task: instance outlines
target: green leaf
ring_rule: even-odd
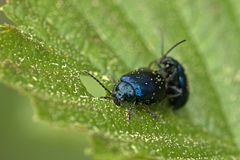
[[[216,35],[222,33],[227,25],[224,21],[230,17],[233,21],[231,35],[238,32],[236,16],[229,7],[224,0],[218,5],[225,9],[226,16],[222,18],[223,28],[214,29],[214,23],[221,23],[215,19],[215,15],[220,15],[214,7],[214,2],[203,1],[199,2],[186,1],[136,1],[132,0],[126,1],[105,1],[70,0],[66,2],[59,0],[45,1],[23,0],[11,0],[4,8],[5,12],[17,26],[2,26],[0,32],[0,80],[6,84],[26,93],[33,99],[39,119],[45,120],[56,125],[72,126],[89,131],[96,141],[96,150],[99,155],[106,158],[157,158],[182,159],[186,158],[199,159],[214,159],[235,158],[240,157],[236,146],[240,144],[239,131],[239,125],[233,126],[238,119],[236,110],[239,103],[237,98],[239,82],[239,74],[233,74],[237,71],[237,60],[238,56],[235,50],[237,43],[232,44],[232,53],[225,71],[221,67],[228,52],[222,52],[227,49],[226,42],[222,41],[219,49],[217,42],[212,49],[209,45],[216,39]],[[111,88],[113,84],[109,79],[116,78],[135,68],[148,65],[150,61],[159,57],[160,45],[160,29],[164,31],[167,45],[170,46],[177,41],[186,38],[189,42],[174,51],[182,53],[172,55],[185,65],[189,80],[191,96],[186,106],[174,114],[166,105],[157,110],[158,120],[153,119],[144,109],[136,109],[137,114],[129,124],[127,120],[127,109],[116,107],[111,101],[98,99],[91,95],[98,95],[90,90],[89,85],[95,85],[86,81],[83,70],[87,70],[95,75]],[[191,8],[204,7],[206,4],[210,8],[209,15],[202,15],[200,11],[191,17]],[[209,29],[213,30],[212,37],[202,36],[209,21]],[[224,78],[236,76],[233,85],[225,82]],[[213,53],[221,49],[221,54],[209,55],[209,47]],[[194,24],[195,17],[199,18],[198,25]],[[231,104],[231,96],[235,101]],[[214,58],[220,58],[217,63]],[[228,88],[232,94],[228,95]],[[230,36],[234,40],[239,40]],[[233,119],[231,115],[236,115]],[[212,18],[207,21],[208,17]]]
[[[238,98],[240,94],[240,71],[238,63],[239,63],[240,55],[239,56],[240,48],[237,46],[240,42],[239,34],[240,36],[240,22],[239,18],[238,18],[240,14],[239,9],[240,5],[239,1],[235,0],[226,1],[219,1],[215,0],[211,1],[207,1],[204,3],[194,2],[186,0],[177,3],[178,8],[185,7],[187,10],[179,10],[185,20],[185,24],[195,43],[198,47],[201,52],[202,56],[205,60],[206,65],[210,74],[209,75],[216,91],[217,91],[218,97],[220,97],[222,109],[225,113],[226,119],[232,132],[234,140],[239,148],[240,144],[240,125],[238,124],[240,119],[239,116],[240,111],[239,108],[240,99]],[[208,9],[208,14],[202,14],[201,11],[206,9]],[[201,19],[199,17],[197,20],[194,18],[201,13]],[[206,26],[212,26],[208,27],[208,31],[206,32]],[[210,9],[214,7],[218,9],[216,10]],[[194,8],[198,8],[193,12],[192,9]],[[189,14],[190,11],[193,14]],[[191,24],[195,23],[195,25]]]

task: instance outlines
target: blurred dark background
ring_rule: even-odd
[[[79,160],[91,159],[90,156],[87,156],[88,148],[90,140],[82,132],[71,129],[62,129],[53,127],[46,123],[37,121],[34,119],[33,108],[31,105],[30,101],[27,97],[20,94],[6,86],[0,83],[0,160],[20,160],[22,159],[26,160],[30,159],[35,160],[48,160],[46,159],[53,160],[57,159],[59,160],[63,160],[67,159],[72,160],[78,159]],[[0,10],[0,24],[11,23]],[[4,3],[4,0],[0,0],[1,7]]]

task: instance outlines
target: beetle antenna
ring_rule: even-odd
[[[111,95],[112,95],[111,91],[105,87],[103,83],[101,82],[99,81],[101,80],[99,80],[94,76],[88,72],[86,71],[82,71],[87,74],[91,77],[97,82],[101,85],[101,87]]]
[[[163,56],[164,57],[165,57],[175,48],[179,45],[186,41],[187,40],[183,40],[179,42],[172,46]]]

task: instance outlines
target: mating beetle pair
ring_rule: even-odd
[[[163,47],[163,37],[162,39],[162,56],[161,58],[150,63],[148,67],[138,69],[122,76],[113,89],[112,92],[103,85],[97,78],[90,74],[91,73],[85,72],[89,75],[99,83],[111,96],[106,98],[113,99],[114,103],[119,106],[124,102],[128,102],[135,105],[140,104],[149,105],[163,101],[166,97],[168,99],[170,104],[174,110],[182,107],[187,101],[189,94],[186,74],[185,74],[183,66],[177,61],[173,58],[168,55],[171,51],[181,43],[185,42],[185,40],[180,41],[173,46],[164,54]],[[154,63],[158,68],[154,70],[150,68]],[[131,107],[128,107],[129,119],[131,114]]]

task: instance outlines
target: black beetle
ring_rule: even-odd
[[[176,60],[168,55],[175,47],[182,43],[186,41],[187,40],[183,40],[177,43],[173,46],[164,54],[163,45],[163,36],[162,38],[162,53],[161,51],[162,57],[158,60],[156,60],[150,63],[149,67],[150,69],[151,65],[155,63],[158,67],[159,72],[165,74],[166,88],[167,95],[169,102],[174,110],[178,109],[184,106],[188,99],[189,95],[188,85],[187,78],[185,71],[182,65]]]

